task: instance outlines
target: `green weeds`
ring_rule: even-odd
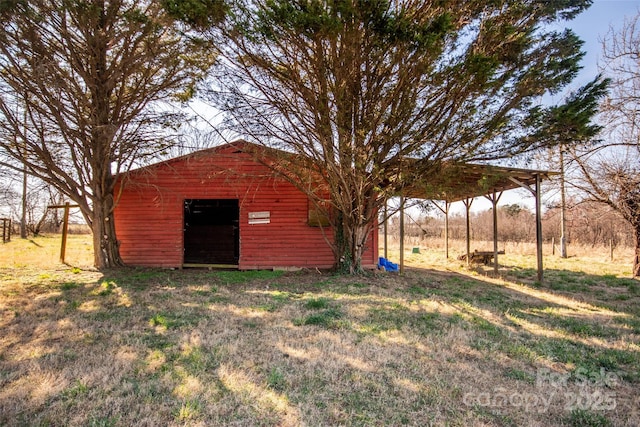
[[[89,389],[88,389],[87,385],[80,381],[81,380],[76,380],[73,384],[62,392],[62,397],[67,400],[72,400],[77,399],[81,397],[87,393]]]
[[[201,403],[196,400],[188,400],[181,402],[180,407],[176,408],[172,413],[176,422],[185,422],[192,421],[199,417],[201,410]]]
[[[613,425],[610,420],[603,415],[589,410],[581,409],[574,409],[567,418],[567,422],[570,426],[575,427],[608,427]]]
[[[568,425],[603,426],[628,424],[633,420],[628,392],[640,383],[638,280],[559,269],[549,270],[545,283],[533,285],[535,274],[528,266],[502,270],[506,274],[499,278],[466,270],[442,272],[408,269],[405,275],[378,275],[350,277],[312,273],[142,269],[111,270],[108,277],[89,269],[81,271],[37,269],[26,278],[14,278],[14,271],[0,271],[3,337],[0,347],[0,381],[4,389],[0,405],[0,425],[132,425],[141,420],[160,425],[238,424],[243,425],[412,425],[448,423],[452,425]],[[495,408],[463,404],[464,396],[502,389],[530,392],[536,387],[536,371],[549,367],[560,375],[569,375],[568,388],[580,387],[579,379],[612,373],[622,386],[605,389],[615,393],[619,409],[607,413],[552,405],[546,413],[524,412],[517,406]]]
[[[273,367],[269,372],[267,379],[267,386],[273,390],[281,392],[285,390],[287,385],[285,376],[281,369],[277,367]]]
[[[168,329],[175,329],[192,326],[198,323],[199,319],[197,313],[184,310],[185,311],[179,311],[159,313],[154,314],[149,320],[149,325],[153,327],[162,327]]]
[[[339,328],[342,324],[339,320],[343,318],[343,313],[337,308],[331,308],[307,315],[301,318],[297,318],[292,321],[295,326],[310,325],[316,325],[331,329],[334,328]]]
[[[316,310],[321,309],[327,309],[329,308],[331,304],[331,300],[327,298],[321,297],[317,298],[312,298],[306,301],[304,305],[306,309]]]
[[[212,273],[211,276],[212,277],[227,285],[233,285],[249,283],[254,281],[273,280],[280,277],[285,273],[282,271],[260,270],[251,270],[247,271],[220,271]]]

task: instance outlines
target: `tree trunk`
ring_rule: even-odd
[[[341,272],[351,274],[360,274],[363,270],[362,263],[362,259],[367,238],[371,227],[367,224],[363,224],[359,221],[354,221],[354,219],[347,216],[342,216],[341,220],[335,225],[335,269]]]
[[[353,269],[352,273],[359,273],[363,271],[362,263],[362,259],[369,228],[367,225],[361,224],[357,224],[353,229],[352,233],[351,250],[352,257],[354,270]]]
[[[640,227],[636,226],[634,229],[634,233],[635,247],[633,265],[633,277],[640,277]]]
[[[92,225],[94,256],[94,266],[99,269],[118,267],[124,265],[119,252],[119,244],[117,240],[115,226],[113,211],[114,204],[113,197],[109,196],[103,200],[94,201]]]
[[[113,194],[114,186],[114,180],[111,170],[111,163],[113,154],[111,150],[116,129],[112,124],[111,103],[114,86],[109,69],[109,50],[110,40],[108,36],[107,8],[105,0],[98,0],[97,5],[99,12],[97,16],[97,28],[94,32],[92,48],[95,52],[94,86],[90,88],[92,113],[90,134],[91,140],[89,144],[92,148],[92,174],[91,185],[93,192],[93,211],[92,226],[94,246],[94,264],[98,269],[117,267],[123,265],[119,252],[119,245],[117,241],[113,211],[115,207]]]

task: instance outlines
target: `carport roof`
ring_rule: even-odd
[[[518,188],[523,187],[530,189],[536,185],[537,179],[543,180],[559,173],[557,172],[489,165],[464,163],[446,164],[437,173],[423,179],[417,178],[403,190],[404,197],[453,202]]]

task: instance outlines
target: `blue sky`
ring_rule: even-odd
[[[568,92],[585,84],[594,78],[598,72],[598,62],[601,56],[601,40],[606,36],[610,29],[619,30],[622,26],[626,17],[630,18],[640,11],[640,0],[594,0],[592,6],[573,20],[558,25],[558,31],[569,26],[584,42],[583,49],[586,53],[581,64],[583,68],[578,76],[565,91],[548,100],[554,103],[560,103]],[[533,209],[535,199],[525,190],[512,190],[504,193],[500,201],[499,205],[518,203]],[[491,203],[483,198],[478,198],[473,202],[472,211],[480,211],[490,209]],[[463,205],[455,203],[453,211],[464,212]],[[555,197],[549,193],[543,196],[543,204],[547,197]]]
[[[592,6],[586,11],[573,20],[564,25],[572,29],[585,43],[583,49],[586,53],[582,63],[583,68],[579,76],[573,83],[576,87],[586,83],[595,77],[598,72],[597,64],[601,54],[601,45],[600,40],[606,36],[610,28],[620,29],[624,21],[625,17],[633,17],[640,9],[640,0],[594,0]]]

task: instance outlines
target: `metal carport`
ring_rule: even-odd
[[[436,205],[445,215],[445,250],[448,258],[448,223],[449,207],[451,203],[461,201],[465,204],[467,229],[466,236],[466,252],[467,263],[470,259],[470,236],[469,213],[473,198],[485,196],[493,205],[493,227],[494,269],[497,273],[498,263],[498,251],[497,204],[504,191],[520,188],[524,188],[531,192],[535,199],[536,234],[537,276],[539,282],[543,281],[542,235],[541,212],[541,182],[558,173],[556,172],[479,164],[459,163],[448,163],[440,167],[436,173],[430,174],[428,178],[413,179],[411,183],[405,186],[400,194],[401,200],[401,205],[400,271],[404,269],[404,226],[403,222],[404,212],[404,198],[412,198],[444,202],[444,207]]]

